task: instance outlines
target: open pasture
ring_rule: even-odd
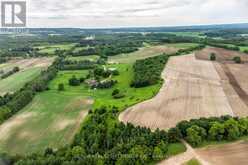
[[[17,114],[8,120],[0,126],[0,147],[2,151],[6,151],[12,154],[23,153],[39,152],[44,151],[46,147],[58,148],[70,143],[76,133],[80,127],[81,123],[86,116],[94,101],[89,97],[84,96],[84,93],[78,90],[70,90],[66,84],[66,91],[60,93],[57,89],[57,84],[62,80],[56,77],[49,85],[50,90],[37,94],[32,102]],[[79,73],[82,74],[84,77],[84,73]]]

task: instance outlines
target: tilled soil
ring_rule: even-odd
[[[248,142],[246,141],[241,141],[235,143],[222,145],[218,146],[212,146],[205,148],[201,149],[197,149],[196,152],[199,156],[205,160],[207,160],[210,164],[215,165],[247,165],[248,163]]]
[[[188,120],[202,117],[221,116],[225,115],[238,116],[244,116],[248,115],[248,109],[246,105],[243,105],[242,109],[232,109],[237,104],[243,103],[238,94],[234,95],[236,97],[230,97],[225,94],[231,92],[236,93],[229,81],[228,76],[224,77],[227,79],[222,79],[222,77],[225,73],[222,68],[217,71],[215,65],[209,61],[197,60],[193,54],[191,55],[172,57],[169,61],[162,75],[165,82],[157,96],[150,100],[138,104],[127,109],[127,110],[120,114],[119,119],[125,123],[130,122],[134,124],[149,127],[152,129],[160,128],[161,129],[165,129],[173,127],[179,122],[183,120]],[[229,103],[231,99],[232,104]],[[226,83],[225,87],[222,86]],[[220,71],[222,75],[219,74]]]

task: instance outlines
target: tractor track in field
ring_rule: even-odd
[[[241,87],[235,77],[232,73],[229,68],[225,63],[221,63],[221,67],[222,67],[228,79],[230,84],[231,84],[233,88],[241,99],[246,105],[247,107],[248,105],[248,95]]]

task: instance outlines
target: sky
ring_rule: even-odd
[[[215,24],[236,23],[244,23],[248,22],[248,0],[27,0],[27,27],[74,27],[91,28],[114,27],[137,27],[160,26],[170,26],[193,25]]]

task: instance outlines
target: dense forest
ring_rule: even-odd
[[[135,88],[143,87],[156,84],[161,78],[161,72],[163,69],[169,57],[164,54],[159,56],[149,58],[142,60],[137,60],[135,63],[133,67],[134,69],[134,79],[132,83],[131,84],[132,87],[137,87]]]

